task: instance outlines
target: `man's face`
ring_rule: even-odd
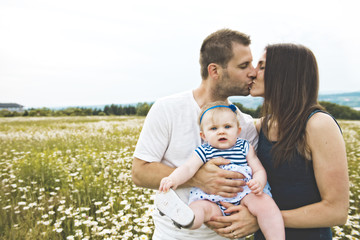
[[[249,95],[250,91],[250,87],[253,79],[256,75],[255,69],[252,64],[252,56],[251,51],[249,46],[245,46],[237,43],[233,43],[233,52],[234,56],[228,63],[226,69],[221,69],[223,70],[219,80],[216,86],[217,91],[222,95],[227,95],[223,97],[236,96],[245,96]]]

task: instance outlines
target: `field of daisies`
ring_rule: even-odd
[[[131,180],[131,169],[132,157],[144,118],[136,117],[84,117],[0,118],[0,239],[150,239],[154,228],[151,217],[153,210],[153,190],[136,187]],[[350,182],[351,180],[350,193],[351,197],[348,222],[343,226],[333,227],[334,239],[360,239],[359,213],[360,197],[360,121],[340,121],[347,147]]]

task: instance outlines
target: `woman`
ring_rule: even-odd
[[[257,154],[268,174],[268,179],[274,199],[281,211],[286,229],[286,239],[332,239],[331,226],[345,224],[348,215],[349,191],[346,152],[340,128],[335,120],[317,103],[319,83],[318,70],[316,60],[312,52],[304,46],[292,44],[275,44],[267,47],[257,66],[257,76],[251,87],[251,95],[264,97],[263,116],[256,124],[259,135]],[[229,226],[214,230],[223,236],[232,236],[231,232],[239,233],[237,226],[244,225],[244,221],[238,218]],[[255,235],[255,240],[264,239],[262,234],[259,230]],[[232,207],[233,212],[241,211],[240,207]],[[215,219],[219,221],[228,222],[220,219]]]

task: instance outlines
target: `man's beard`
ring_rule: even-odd
[[[242,83],[236,84],[230,80],[228,73],[225,71],[223,75],[216,85],[212,90],[212,95],[215,101],[216,100],[224,100],[231,96],[245,96],[249,95],[250,91],[248,87],[248,85],[240,84]]]

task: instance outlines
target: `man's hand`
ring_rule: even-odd
[[[228,216],[216,216],[212,217],[210,221],[206,222],[206,225],[220,235],[227,238],[237,238],[244,237],[253,233],[257,231],[259,228],[256,217],[253,216],[245,206],[239,205],[234,205],[230,203],[222,202],[220,203],[228,209],[224,212],[232,215]]]
[[[230,161],[222,158],[214,158],[202,166],[188,184],[197,187],[201,189],[205,192],[209,194],[214,194],[219,195],[223,197],[235,197],[237,193],[243,191],[242,186],[245,186],[245,182],[242,180],[238,180],[244,178],[244,176],[237,172],[220,169],[218,165],[226,165],[230,163]]]

